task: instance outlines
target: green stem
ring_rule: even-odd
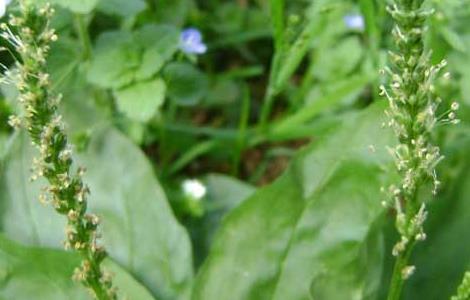
[[[408,268],[408,262],[416,242],[424,240],[423,225],[426,215],[424,203],[418,200],[418,191],[426,180],[434,180],[435,172],[434,167],[439,161],[439,149],[431,144],[430,138],[432,130],[427,121],[423,121],[419,114],[425,111],[432,111],[436,103],[431,90],[427,88],[426,78],[435,71],[425,54],[424,41],[424,23],[427,12],[422,6],[424,0],[397,0],[388,8],[395,23],[394,36],[397,52],[391,54],[390,72],[392,81],[387,91],[382,89],[391,104],[387,112],[391,117],[391,126],[398,138],[399,144],[395,149],[397,169],[402,177],[398,190],[393,197],[396,204],[395,208],[397,212],[397,227],[402,239],[395,245],[394,252],[398,252],[394,267],[387,299],[392,300],[399,300],[405,282],[413,270]],[[362,1],[363,9],[371,11],[372,7],[367,7],[367,3]],[[428,153],[424,159],[421,153]]]
[[[66,238],[64,246],[68,249],[75,249],[83,258],[82,265],[76,269],[73,277],[94,292],[96,300],[108,300],[117,299],[110,277],[99,267],[106,255],[106,251],[96,243],[98,238],[97,229],[99,222],[98,216],[88,213],[87,196],[89,192],[88,188],[83,181],[83,169],[74,167],[73,155],[57,105],[57,98],[51,90],[51,84],[48,79],[46,60],[46,55],[51,43],[57,39],[55,35],[49,35],[52,30],[49,25],[54,11],[48,6],[40,9],[27,2],[21,2],[21,14],[17,17],[18,23],[30,30],[19,30],[18,36],[13,38],[21,40],[21,45],[28,45],[20,49],[17,44],[12,44],[22,56],[22,60],[17,64],[20,77],[17,81],[17,86],[25,114],[24,122],[33,143],[40,151],[33,164],[33,178],[44,177],[49,183],[47,195],[40,195],[44,198],[50,198],[54,208],[58,213],[67,217]],[[79,35],[84,44],[85,56],[89,54],[91,48],[85,24],[81,16],[77,16],[76,22]],[[40,58],[38,60],[38,53],[43,53]],[[46,36],[50,38],[38,38]]]
[[[90,37],[88,31],[88,27],[87,23],[85,19],[86,16],[82,14],[76,14],[75,17],[75,25],[77,32],[77,34],[82,45],[83,55],[83,59],[86,61],[90,59],[92,54],[92,45]]]
[[[101,285],[98,280],[95,280],[94,282],[90,284],[90,288],[93,290],[97,300],[109,300],[111,299]]]
[[[264,132],[266,129],[266,125],[271,112],[274,99],[276,95],[275,91],[278,72],[279,62],[283,52],[283,45],[285,37],[284,11],[284,0],[270,0],[271,20],[274,36],[274,54],[271,65],[270,75],[266,92],[262,106],[259,124],[260,122],[260,127]]]
[[[234,157],[233,164],[232,175],[236,177],[239,173],[241,157],[244,150],[246,146],[247,138],[247,132],[249,120],[250,110],[250,105],[251,99],[249,90],[247,86],[244,86],[243,93],[241,110],[237,136],[236,139],[236,148],[234,152]]]
[[[401,252],[396,259],[391,280],[388,297],[387,296],[387,300],[399,300],[401,295],[402,290],[404,285],[405,279],[403,276],[403,270],[407,265],[413,249],[414,247],[414,242],[411,243],[409,243],[405,251]]]
[[[261,113],[259,121],[259,126],[261,130],[265,132],[267,128],[266,128],[271,112],[273,104],[274,99],[276,95],[275,88],[275,82],[277,74],[278,66],[279,54],[275,54],[272,64],[271,71],[269,79],[268,84],[261,109]]]

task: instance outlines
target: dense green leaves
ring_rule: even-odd
[[[313,3],[309,9],[308,14],[308,20],[294,41],[284,40],[281,51],[276,52],[273,62],[271,78],[272,92],[275,94],[279,93],[284,87],[292,75],[296,70],[309,49],[310,49],[316,36],[323,28],[327,15],[326,10],[330,2],[321,0]],[[276,22],[281,22],[277,19],[280,17],[276,15]],[[276,27],[282,26],[277,23]]]
[[[148,25],[134,33],[123,31],[118,31],[106,32],[101,35],[96,42],[95,53],[89,70],[88,79],[93,83],[101,87],[110,88],[119,88],[132,83],[137,80],[147,79],[158,72],[166,61],[168,61],[178,48],[178,32],[176,28],[164,25]]]
[[[378,75],[390,43],[390,23],[383,1],[309,0],[206,1],[196,0],[49,0],[58,9],[53,23],[60,40],[52,45],[48,61],[52,90],[64,96],[60,109],[72,141],[76,146],[78,161],[88,169],[86,181],[91,187],[90,209],[103,217],[103,240],[112,257],[105,265],[114,272],[122,295],[130,299],[255,300],[376,300],[385,298],[390,280],[391,248],[396,241],[392,212],[385,212],[379,205],[385,195],[379,194],[380,185],[386,186],[389,158],[383,146],[396,144],[381,127],[382,106],[374,104],[368,112],[351,115],[350,110],[363,109],[376,99],[380,80]],[[29,183],[32,154],[28,139],[12,132],[6,124],[10,112],[17,112],[15,90],[1,85],[6,101],[0,101],[0,155],[0,230],[5,236],[0,237],[0,299],[90,299],[83,288],[69,279],[80,258],[60,250],[64,237],[64,219],[57,217],[49,205],[41,206],[37,199],[44,181]],[[418,245],[410,262],[418,268],[404,289],[403,299],[449,299],[470,266],[470,243],[466,241],[470,219],[467,127],[464,127],[441,165],[442,193],[429,205],[430,215],[426,225],[427,241]],[[435,63],[446,57],[452,80],[435,84],[436,93],[444,100],[461,102],[458,116],[464,124],[470,115],[470,62],[469,0],[428,1],[437,11],[430,19],[427,44]],[[210,51],[201,56],[178,53],[181,31],[185,26],[199,28]],[[180,183],[190,177],[200,178],[208,193],[200,200],[183,198]],[[292,162],[285,174],[271,185],[259,189],[249,184],[281,173],[288,161]],[[366,28],[351,28],[343,17],[363,15]],[[164,180],[169,202],[155,178],[154,170]],[[0,53],[1,62],[10,67],[11,55],[5,51]],[[436,137],[446,140],[456,132],[443,129]],[[185,231],[175,219],[167,201],[190,234],[192,246]],[[314,143],[295,156],[293,152],[310,139]],[[149,160],[117,128],[144,149]],[[238,179],[213,172],[238,174]],[[381,232],[384,218],[390,230]],[[17,12],[15,0],[8,12]],[[193,264],[199,273],[193,279]],[[47,0],[33,0],[41,5]],[[262,110],[266,116],[258,120]]]
[[[374,225],[382,214],[380,188],[383,178],[382,164],[389,160],[383,146],[389,142],[389,134],[379,127],[381,106],[377,106],[367,112],[347,119],[342,126],[331,135],[326,135],[296,159],[286,174],[274,184],[257,192],[229,215],[218,234],[209,257],[197,278],[193,293],[193,299],[217,299],[224,291],[231,289],[226,299],[309,299],[313,296],[317,299],[373,299],[378,287],[381,273],[382,243],[380,236],[373,232]],[[370,151],[370,145],[374,145],[378,152]]]
[[[192,265],[191,248],[186,232],[175,220],[163,192],[155,178],[151,167],[141,152],[129,141],[114,130],[102,130],[95,133],[86,152],[81,155],[80,162],[88,168],[88,174],[84,177],[91,187],[90,209],[102,217],[102,228],[104,243],[109,250],[111,257],[123,266],[150,289],[160,299],[178,299],[188,289],[192,279]],[[2,192],[0,202],[2,206],[1,227],[7,236],[18,241],[32,245],[60,247],[63,239],[64,220],[53,212],[51,207],[38,204],[39,187],[44,183],[30,183],[31,149],[28,141],[20,136],[11,151],[2,177]]]
[[[0,236],[0,299],[7,299],[23,300],[32,299],[45,299],[49,300],[70,299],[90,299],[90,296],[83,286],[72,280],[73,271],[80,263],[80,259],[76,254],[68,253],[63,251],[22,246],[9,240],[3,236]],[[154,299],[147,290],[143,287],[122,269],[114,263],[109,260],[105,262],[105,268],[109,271],[115,273],[115,282],[120,288],[120,294],[124,297],[131,299],[136,299],[149,300]]]
[[[147,25],[135,32],[122,31],[104,32],[97,40],[95,52],[88,74],[88,80],[99,87],[113,89],[116,97],[118,109],[134,121],[146,122],[155,114],[163,103],[165,97],[166,85],[161,79],[154,79],[156,75],[171,58],[178,49],[179,41],[178,29],[168,25]],[[187,86],[179,86],[175,93],[187,93]],[[170,91],[174,94],[174,81],[170,87]],[[193,72],[187,75],[191,76],[198,71],[190,67]]]

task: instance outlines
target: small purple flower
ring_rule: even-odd
[[[192,28],[187,28],[181,32],[180,37],[180,47],[182,51],[188,54],[204,54],[207,50],[207,46],[203,43],[202,38],[202,34],[198,29]]]
[[[355,30],[363,31],[365,27],[365,22],[363,16],[359,14],[350,14],[352,15],[348,15],[343,18],[345,24],[347,28]]]

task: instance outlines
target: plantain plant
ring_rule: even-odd
[[[389,119],[388,124],[393,130],[398,140],[398,144],[389,150],[394,159],[396,168],[400,176],[400,183],[389,186],[390,198],[383,204],[393,207],[396,212],[396,227],[401,239],[394,245],[392,253],[396,258],[390,285],[388,300],[399,300],[404,283],[414,272],[416,268],[409,260],[414,248],[417,243],[426,239],[426,235],[423,227],[428,214],[426,205],[428,201],[426,193],[429,181],[432,185],[432,194],[436,194],[440,184],[436,171],[436,167],[443,158],[439,147],[433,144],[432,138],[436,128],[440,124],[455,124],[459,123],[455,112],[459,107],[458,103],[453,103],[449,111],[438,117],[438,110],[442,100],[435,94],[435,86],[436,80],[439,76],[450,77],[449,73],[441,74],[441,70],[448,64],[444,59],[437,66],[430,63],[431,52],[426,50],[424,44],[424,36],[426,32],[426,21],[435,11],[424,6],[424,0],[396,0],[387,9],[395,23],[392,34],[396,49],[389,52],[390,66],[384,69],[391,79],[388,87],[381,86],[381,94],[387,98],[389,106],[386,112]]]
[[[19,14],[11,16],[9,22],[1,24],[2,36],[11,46],[18,55],[14,69],[6,72],[6,80],[15,84],[19,93],[18,100],[22,105],[24,114],[20,117],[12,115],[8,121],[12,127],[19,128],[24,127],[28,132],[33,144],[38,149],[38,154],[33,161],[33,173],[31,180],[36,180],[40,177],[46,178],[49,184],[38,198],[41,203],[50,203],[59,214],[66,216],[67,220],[65,248],[77,251],[82,257],[82,265],[75,270],[74,279],[84,284],[96,299],[105,300],[117,298],[110,274],[102,269],[101,264],[106,256],[106,251],[98,242],[99,235],[98,230],[99,220],[98,216],[87,212],[89,189],[82,179],[85,172],[83,167],[75,167],[72,156],[72,147],[64,130],[65,126],[57,107],[62,96],[52,93],[50,79],[46,67],[47,58],[51,43],[56,41],[58,37],[50,24],[54,9],[49,5],[38,7],[30,1],[25,0],[19,2]]]
[[[349,112],[374,100],[378,67],[381,59],[379,22],[386,15],[384,2],[361,0],[355,7],[351,1],[333,0],[292,1],[276,0],[220,4],[224,1],[54,0],[65,17],[76,14],[65,27],[59,56],[60,76],[49,70],[55,58],[50,49],[58,37],[51,24],[55,9],[39,0],[19,0],[9,7],[13,13],[7,23],[1,24],[1,37],[10,44],[2,50],[15,58],[9,69],[5,65],[3,81],[15,85],[20,112],[8,118],[10,126],[27,132],[36,152],[32,165],[32,180],[45,179],[46,184],[38,200],[52,206],[66,221],[64,246],[72,253],[43,248],[57,246],[55,242],[32,241],[29,246],[13,244],[8,238],[28,244],[31,238],[27,229],[10,229],[34,214],[16,217],[25,204],[14,206],[13,202],[28,201],[33,192],[17,195],[17,179],[25,176],[20,164],[9,164],[0,183],[0,203],[11,216],[6,222],[0,215],[0,254],[0,298],[21,297],[22,289],[39,276],[46,276],[47,288],[38,283],[25,292],[27,298],[41,290],[38,299],[46,299],[49,294],[81,298],[82,288],[72,292],[69,266],[77,267],[72,278],[84,285],[95,299],[229,300],[300,299],[328,300],[359,299],[400,300],[405,284],[417,269],[411,258],[418,243],[427,239],[424,225],[428,216],[428,204],[442,185],[435,169],[444,157],[435,141],[438,125],[457,124],[457,101],[446,110],[437,94],[439,78],[449,81],[450,73],[445,73],[446,59],[434,65],[431,53],[425,46],[427,25],[434,13],[425,0],[393,0],[387,9],[393,20],[394,51],[389,51],[388,84],[380,87],[380,94],[389,101],[385,116],[381,113],[386,103],[374,103],[362,112]],[[260,189],[226,176],[212,175],[204,180],[180,178],[201,156],[226,158],[222,150],[234,151],[233,173],[241,176],[245,150],[271,143],[313,138],[313,144],[291,157],[290,165],[274,183]],[[91,139],[88,132],[78,139],[94,158],[88,161],[93,196],[99,194],[98,201],[89,201],[90,190],[83,180],[85,169],[77,164],[65,120],[58,109],[61,97],[56,88],[72,77],[73,90],[93,94],[92,111],[107,119],[127,135],[109,129]],[[266,36],[263,10],[270,15],[274,45],[270,72],[263,82],[251,79],[263,74],[263,58],[245,41]],[[386,209],[393,210],[399,239],[391,250],[395,262],[390,279],[383,275],[385,245],[381,224]],[[224,110],[219,114],[219,97],[242,101],[236,129],[224,128]],[[470,276],[468,272],[451,300],[470,300]],[[156,151],[157,170],[169,193],[175,216],[156,179],[150,159]],[[382,153],[392,137],[378,126],[386,116],[397,145]],[[231,55],[210,56],[227,45],[242,54],[232,62]],[[169,16],[173,11],[185,12],[183,3],[200,5],[193,15]],[[251,183],[267,169],[268,162],[246,172]],[[113,268],[99,237],[102,230],[111,257],[124,269]],[[290,156],[293,149],[284,144],[270,155]],[[220,75],[208,76],[198,68],[220,72],[225,67],[222,56],[231,69]],[[388,199],[380,206],[380,186],[399,178],[384,190]],[[201,25],[215,28],[206,45],[202,31],[210,30]],[[193,236],[194,254],[185,228],[176,221],[175,214]],[[395,172],[382,168],[394,158]],[[460,41],[447,30],[447,37],[458,47]],[[0,16],[11,1],[0,0]],[[287,13],[308,8],[306,16]],[[260,27],[252,32],[244,32],[246,24]],[[55,235],[56,223],[42,235]],[[24,153],[10,156],[23,164]],[[242,69],[246,58],[257,65]],[[242,18],[245,8],[252,6],[257,8]],[[214,16],[210,10],[221,5],[222,9]],[[210,98],[207,111],[198,109]],[[122,19],[117,28],[112,28],[119,15]],[[99,213],[104,225],[91,211]],[[278,104],[286,98],[288,107]],[[234,104],[227,115],[234,116]],[[146,150],[147,158],[135,144]],[[80,114],[82,124],[89,121]]]

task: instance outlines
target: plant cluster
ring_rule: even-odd
[[[436,80],[442,70],[448,63],[444,60],[435,66],[430,63],[430,52],[425,50],[424,43],[424,36],[426,32],[426,22],[434,11],[423,6],[424,0],[395,1],[388,9],[396,25],[392,30],[397,51],[390,51],[391,67],[384,70],[390,75],[391,82],[388,88],[381,86],[381,93],[388,99],[389,107],[386,112],[389,119],[388,125],[392,128],[400,143],[390,150],[395,160],[396,168],[400,174],[401,182],[397,185],[390,185],[391,201],[396,213],[396,227],[400,235],[400,240],[393,248],[393,254],[397,259],[392,280],[389,299],[398,299],[401,291],[404,280],[408,279],[415,271],[415,266],[407,264],[416,242],[425,240],[424,223],[427,217],[426,201],[420,194],[427,182],[432,182],[434,196],[440,184],[436,174],[436,167],[443,157],[438,146],[432,145],[432,136],[438,125],[448,123],[455,124],[459,123],[455,113],[459,106],[455,101],[449,111],[445,112],[443,117],[438,116],[439,105],[443,101],[436,95],[435,86]],[[445,72],[444,77],[449,78],[450,74]]]
[[[357,0],[257,0],[253,1],[189,0],[52,0],[0,0],[1,76],[0,89],[0,299],[89,299],[190,300],[363,299],[439,299],[462,300],[470,298],[470,243],[465,240],[470,224],[470,159],[468,80],[470,76],[470,0]]]
[[[46,67],[47,58],[51,43],[57,41],[57,35],[50,25],[54,11],[50,5],[38,8],[28,1],[20,1],[20,15],[10,17],[9,24],[4,23],[0,25],[3,32],[2,37],[10,43],[14,51],[19,55],[15,70],[7,70],[6,80],[13,82],[19,93],[18,100],[24,108],[24,117],[13,115],[9,118],[9,123],[12,127],[19,128],[23,127],[29,132],[32,142],[39,152],[38,156],[34,158],[32,167],[33,173],[31,180],[36,180],[40,177],[45,177],[50,184],[44,188],[45,193],[39,196],[39,201],[44,204],[50,203],[57,212],[67,217],[65,249],[72,249],[80,253],[83,258],[82,265],[75,270],[74,278],[89,288],[96,299],[116,299],[110,275],[102,270],[101,263],[106,256],[106,252],[98,242],[99,235],[97,231],[99,220],[98,216],[87,212],[87,198],[89,191],[82,178],[86,169],[80,167],[73,171],[72,147],[65,133],[65,127],[57,108],[61,95],[55,95],[51,90],[51,83]]]

